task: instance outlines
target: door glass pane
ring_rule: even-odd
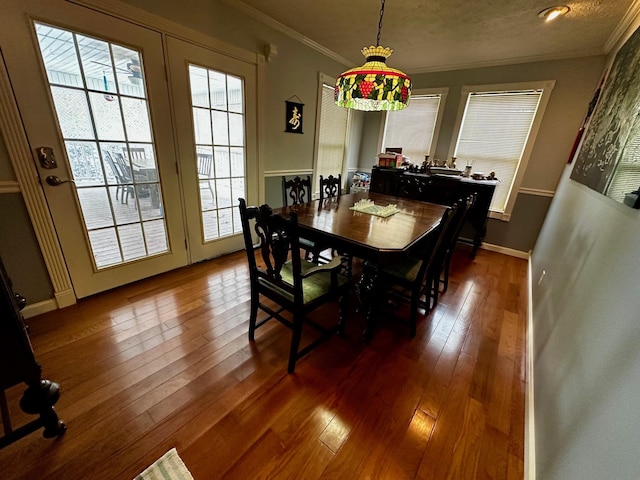
[[[95,137],[86,95],[80,90],[52,86],[51,91],[57,115],[58,121],[62,134],[65,139],[94,139]]]
[[[61,131],[65,141],[66,152],[95,265],[97,269],[168,252],[167,232],[145,88],[143,63],[140,52],[102,40],[36,22],[35,28]]]
[[[98,139],[100,140],[119,141],[125,141],[125,135],[122,120],[122,115],[119,102],[115,101],[116,97],[112,95],[106,95],[94,92],[89,92],[90,103]]]
[[[245,182],[245,161],[246,155],[245,142],[243,90],[244,86],[242,79],[219,72],[190,64],[189,69],[196,157],[195,162],[198,177],[203,238],[203,242],[241,233],[242,229],[239,220],[235,214],[237,198],[246,197]]]

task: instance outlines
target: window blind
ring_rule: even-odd
[[[611,182],[606,193],[609,197],[620,202],[624,201],[625,194],[638,190],[640,187],[640,134],[638,134],[628,142],[625,148],[623,155],[616,168]]]
[[[337,106],[334,101],[334,85],[323,85],[322,92],[322,100],[320,116],[318,155],[316,174],[321,175],[326,178],[330,175],[336,176],[342,173],[345,150],[348,114],[348,110],[344,108]],[[315,185],[314,191],[318,191],[318,185]]]
[[[402,147],[404,156],[408,157],[412,163],[420,165],[424,159],[430,152],[440,104],[441,95],[432,95],[412,96],[408,107],[399,111],[387,112],[383,141],[383,152],[387,148]]]
[[[472,93],[468,97],[454,155],[457,159],[456,164],[461,170],[467,165],[472,165],[472,172],[480,172],[487,174],[493,171],[499,181],[494,194],[490,208],[493,211],[504,212],[531,129],[542,95],[542,90],[527,91]]]

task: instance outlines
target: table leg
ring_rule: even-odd
[[[371,262],[365,262],[363,266],[363,271],[359,282],[356,286],[356,292],[361,303],[365,320],[365,329],[363,333],[366,342],[370,341],[373,335],[375,329],[376,315],[377,308],[379,304],[381,289],[379,278],[379,269],[378,265]]]

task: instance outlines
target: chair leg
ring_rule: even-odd
[[[298,353],[302,332],[303,320],[303,316],[299,314],[295,314],[293,321],[293,329],[290,351],[288,366],[288,373],[294,373],[296,362],[298,357]]]
[[[344,291],[341,296],[339,300],[339,314],[338,333],[341,337],[345,335],[346,321],[348,313],[349,305],[349,291]]]
[[[417,316],[419,303],[420,293],[419,289],[412,292],[411,300],[410,313],[410,337],[413,338],[416,336],[417,328]]]
[[[257,288],[252,287],[251,300],[250,313],[249,332],[248,330],[249,341],[254,341],[256,325],[258,308],[259,302],[259,295],[257,292]]]
[[[438,303],[439,293],[439,275],[434,274],[430,280],[431,285],[430,287],[432,294],[432,308],[436,307]]]
[[[341,256],[341,260],[345,267],[345,276],[350,279],[351,279],[352,275],[352,271],[353,257],[350,255],[346,254]]]
[[[443,284],[443,288],[442,292],[444,293],[447,291],[449,279],[449,272],[450,262],[451,258],[449,256],[445,264],[444,275]]]

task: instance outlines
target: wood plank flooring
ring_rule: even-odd
[[[454,255],[449,288],[434,311],[420,318],[416,339],[409,339],[407,326],[395,320],[393,312],[384,312],[373,341],[366,345],[360,336],[364,326],[354,300],[345,338],[335,336],[299,361],[294,375],[285,373],[291,331],[272,321],[257,331],[255,344],[247,341],[249,290],[245,253],[240,252],[158,276],[80,301],[78,305],[30,319],[30,333],[37,360],[42,364],[45,377],[61,384],[61,397],[55,409],[69,428],[61,439],[45,440],[39,430],[0,451],[0,478],[9,479],[131,479],[173,446],[196,479],[523,479],[526,307],[526,261],[482,250],[473,261],[463,245]],[[14,428],[31,419],[16,405],[25,387],[17,386],[7,391]],[[313,313],[318,320],[338,313],[333,305]],[[409,316],[403,306],[394,315]]]

